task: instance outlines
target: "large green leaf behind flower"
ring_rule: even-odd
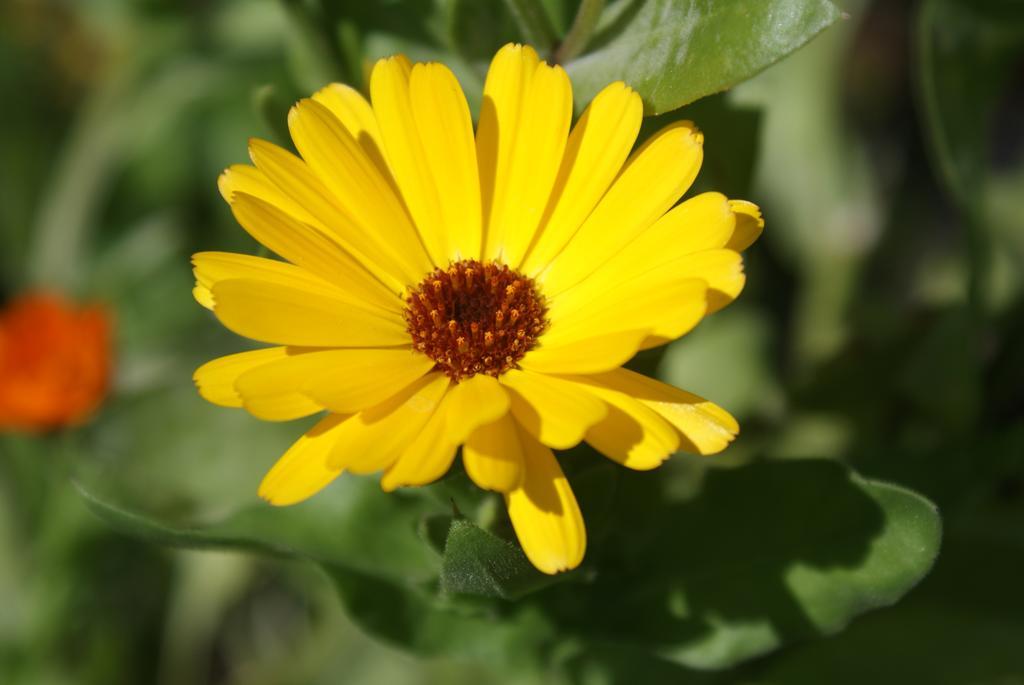
[[[822,461],[767,461],[739,468],[707,470],[699,458],[678,457],[658,473],[634,474],[582,450],[562,458],[588,519],[590,546],[586,563],[576,572],[553,578],[542,576],[527,563],[510,537],[504,511],[460,494],[468,480],[458,473],[434,487],[389,495],[380,491],[372,478],[344,477],[309,502],[282,510],[238,495],[230,508],[194,502],[184,512],[138,504],[145,499],[119,488],[117,466],[83,472],[78,485],[93,511],[123,532],[162,544],[207,548],[236,548],[313,560],[327,570],[352,618],[371,634],[421,655],[481,659],[514,670],[551,669],[558,653],[565,669],[584,659],[594,668],[613,668],[608,655],[640,653],[670,672],[726,667],[794,641],[836,632],[864,611],[894,603],[927,573],[937,553],[941,525],[933,505],[905,489],[861,478],[837,463]],[[240,473],[250,474],[255,442],[238,436],[254,427],[245,421],[230,428],[245,445],[237,451],[194,458],[237,462]],[[143,452],[162,462],[181,450],[167,434],[164,449]],[[223,432],[231,426],[218,418],[207,418]],[[192,500],[207,491],[193,489]]]
[[[811,460],[758,462],[741,468],[708,470],[698,494],[677,502],[647,473],[623,480],[614,528],[596,554],[614,556],[594,561],[613,567],[614,572],[598,572],[589,593],[603,608],[580,629],[597,639],[645,648],[667,659],[698,669],[726,667],[794,641],[837,632],[864,611],[894,603],[928,572],[937,554],[942,529],[934,505],[918,495],[896,486],[864,479],[834,462]],[[575,598],[561,597],[569,602],[552,610],[563,619],[575,625]]]
[[[582,109],[606,84],[622,79],[641,94],[647,115],[668,112],[703,97],[727,89],[752,76],[801,47],[840,17],[840,12],[830,0],[619,0],[608,3],[585,51],[565,65],[572,79],[577,109]],[[502,0],[447,0],[444,4],[445,39],[456,52],[482,72],[496,50],[509,41],[523,41]],[[544,46],[536,46],[543,57],[549,58]]]
[[[840,17],[838,9],[828,0],[620,0],[609,5],[586,53],[567,65],[578,101],[587,102],[607,83],[621,79],[641,93],[648,114],[657,114],[672,110],[705,96],[724,90],[752,76],[797,49]]]

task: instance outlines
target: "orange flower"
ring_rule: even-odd
[[[60,297],[45,293],[27,293],[12,300],[0,314],[0,430],[39,432],[82,422],[97,408],[108,388],[111,363],[110,338],[110,318],[106,309],[96,305],[77,309]]]

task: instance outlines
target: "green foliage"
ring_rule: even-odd
[[[490,664],[499,673],[535,674],[541,671],[546,645],[556,638],[548,621],[531,607],[525,605],[506,613],[455,604],[438,599],[423,590],[386,582],[376,577],[354,573],[330,567],[328,571],[347,611],[360,626],[371,634],[424,658],[444,656]]]
[[[1006,154],[992,143],[996,113],[1009,84],[1019,71],[1019,65],[1024,56],[1024,17],[997,3],[970,4],[951,0],[930,0],[922,4],[917,22],[918,84],[923,105],[922,116],[937,171],[948,192],[968,220],[970,228],[966,242],[971,304],[978,311],[991,306],[991,264],[998,248],[993,243],[1001,237],[990,217],[989,194],[1002,192],[992,162],[993,151]],[[1011,178],[1011,184],[1021,187],[1019,164],[1016,173]],[[1009,247],[1019,252],[1019,241],[1013,241]],[[1013,222],[1018,232],[1023,223]]]
[[[752,76],[798,48],[839,18],[839,11],[829,0],[776,0],[757,2],[742,0],[693,0],[682,2],[671,0],[618,1],[609,6],[586,53],[568,65],[577,98],[585,102],[610,81],[621,79],[638,91],[643,98],[647,114],[657,114],[672,110],[705,96],[724,90]]]
[[[620,0],[608,4],[589,38],[578,38],[586,47],[565,65],[572,79],[575,98],[580,110],[606,84],[621,79],[641,94],[648,114],[664,113],[726,89],[750,77],[794,51],[838,19],[840,13],[829,0],[774,0],[767,2],[692,0]],[[482,66],[505,41],[531,39],[516,27],[517,7],[531,6],[535,15],[544,18],[548,15],[536,0],[503,3],[498,0],[475,2],[451,0],[447,3],[450,40],[462,56]],[[555,47],[543,41],[535,45],[543,55]],[[548,27],[532,32],[548,33]]]
[[[444,592],[452,594],[465,594],[506,599],[515,599],[552,583],[564,581],[569,575],[546,576],[535,569],[518,546],[506,541],[466,520],[456,519],[451,522],[444,551],[440,580],[440,587]]]
[[[622,498],[631,508],[604,549],[613,548],[620,573],[597,577],[592,596],[603,598],[604,611],[581,628],[604,639],[646,648],[664,657],[695,668],[723,668],[796,640],[838,631],[860,612],[895,602],[928,571],[938,551],[941,525],[933,505],[916,494],[889,485],[867,481],[828,461],[761,462],[740,469],[709,471],[699,494],[679,503],[641,491]],[[637,502],[647,502],[646,516],[636,517]]]
[[[371,481],[349,477],[343,480],[331,495],[315,499],[300,506],[277,511],[262,503],[256,503],[233,512],[222,520],[203,524],[171,523],[125,509],[100,498],[80,485],[79,490],[94,511],[122,532],[167,545],[195,548],[233,548],[287,556],[302,556],[328,565],[410,582],[422,581],[432,577],[436,569],[436,559],[406,523],[422,510],[421,502],[401,496],[387,497]],[[365,534],[372,528],[374,535]]]
[[[941,685],[1018,683],[1022,673],[1019,647],[1024,635],[1017,617],[1024,608],[1019,593],[1006,593],[1001,590],[1012,585],[1024,570],[1024,556],[1020,547],[1006,544],[969,542],[954,532],[943,553],[948,562],[937,569],[907,601],[890,610],[869,616],[835,639],[806,645],[782,657],[752,683],[799,685],[826,682],[842,685],[862,683],[878,676],[878,663],[885,663],[888,672],[883,682],[918,681]],[[961,586],[959,581],[971,572],[970,565],[986,563],[987,582]]]
[[[614,497],[599,482],[615,471],[596,465],[579,472],[578,494],[593,535],[588,564],[578,572],[552,578],[534,570],[518,547],[462,518],[451,520],[440,561],[427,542],[415,534],[416,522],[426,516],[439,516],[443,506],[427,497],[385,495],[368,479],[344,477],[331,490],[302,505],[282,510],[252,504],[213,523],[174,523],[131,511],[82,490],[93,510],[121,531],[166,545],[239,548],[313,559],[326,567],[350,614],[365,630],[426,656],[444,655],[478,659],[500,650],[507,662],[543,666],[538,648],[572,639],[588,644],[613,644],[698,669],[727,667],[791,642],[839,631],[857,614],[895,602],[927,573],[938,551],[941,526],[933,504],[899,487],[864,480],[831,461],[770,462],[706,473],[696,491],[681,499],[650,474],[622,475]],[[597,615],[587,609],[598,603],[603,609]],[[591,453],[576,459],[598,459]]]

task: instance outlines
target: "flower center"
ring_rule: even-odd
[[[455,382],[479,373],[497,377],[511,368],[532,348],[547,326],[546,305],[533,280],[499,263],[462,260],[427,275],[406,297],[405,320],[415,348],[435,361],[437,369],[444,371]]]

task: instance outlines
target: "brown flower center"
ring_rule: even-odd
[[[547,326],[545,303],[533,280],[501,264],[474,260],[461,260],[427,275],[407,296],[405,318],[415,348],[435,361],[437,369],[442,370],[455,382],[479,373],[497,376],[512,368],[533,347]]]

